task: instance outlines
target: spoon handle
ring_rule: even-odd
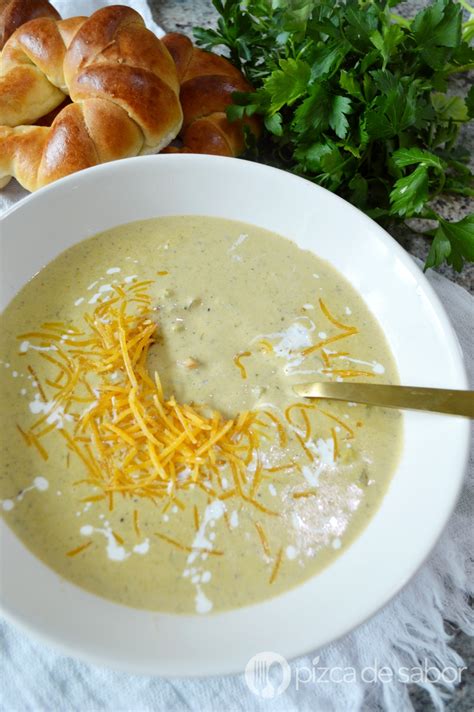
[[[298,395],[309,398],[317,398],[347,401],[392,408],[399,408],[437,412],[474,418],[474,391],[470,391],[404,386],[343,382],[319,382],[294,385],[294,390]]]

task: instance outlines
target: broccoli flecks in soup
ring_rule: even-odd
[[[94,593],[131,606],[177,613],[207,613],[254,603],[279,594],[317,574],[350,545],[377,510],[392,477],[401,450],[402,420],[399,412],[350,404],[298,399],[291,387],[300,381],[321,379],[397,383],[396,366],[380,327],[355,290],[331,266],[282,237],[250,225],[220,219],[194,216],[153,219],[117,227],[73,246],[48,265],[23,288],[1,316],[0,391],[2,454],[0,470],[0,509],[7,523],[34,554],[63,577]]]

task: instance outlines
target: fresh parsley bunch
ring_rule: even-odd
[[[433,237],[425,267],[436,266],[446,261],[460,272],[465,260],[474,261],[474,213],[455,223],[446,221],[429,203],[443,192],[471,197],[474,193],[467,153],[457,142],[460,126],[474,116],[474,86],[465,99],[447,93],[450,76],[474,68],[474,50],[470,43],[474,35],[473,12],[464,1],[437,0],[409,21],[392,12],[396,2],[388,0],[212,0],[220,16],[216,30],[195,29],[195,38],[204,48],[227,47],[231,59],[257,88],[255,93],[235,93],[227,114],[231,120],[255,114],[262,115],[264,125],[263,150],[273,162],[336,192],[382,223],[416,217],[438,221],[435,229],[425,233]],[[471,11],[471,18],[463,24],[463,8]]]

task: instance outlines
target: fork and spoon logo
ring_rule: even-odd
[[[283,693],[287,688],[291,679],[291,669],[286,659],[277,653],[273,652],[260,652],[249,660],[245,669],[245,678],[247,686],[253,694],[264,699],[273,699]]]

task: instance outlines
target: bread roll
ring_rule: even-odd
[[[244,124],[255,134],[259,135],[259,121],[253,117],[240,121],[229,122],[225,111],[232,102],[232,94],[237,91],[245,92],[253,91],[252,86],[246,81],[241,72],[224,57],[196,48],[186,36],[176,33],[170,33],[163,38],[163,42],[169,50],[175,62],[181,86],[180,99],[183,111],[183,126],[180,136],[182,147],[167,148],[170,153],[177,151],[214,154],[228,156],[237,156],[245,149]]]
[[[59,21],[48,18],[41,18],[29,21],[16,30],[7,42],[0,57],[0,125],[14,126],[32,123],[61,104],[68,92],[64,77],[63,66],[67,48],[78,28],[84,23],[86,18],[78,17]]]
[[[42,17],[47,17],[52,19],[59,20],[60,16],[53,6],[46,0],[0,0],[0,51],[6,42],[16,29],[30,20]]]

